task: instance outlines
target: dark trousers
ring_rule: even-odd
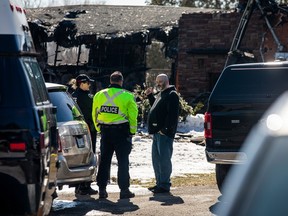
[[[90,131],[92,144],[92,149],[95,155],[96,152],[96,148],[97,136],[97,132],[95,129],[94,131],[92,130]]]
[[[101,158],[98,171],[97,178],[97,185],[101,188],[106,188],[109,176],[110,176],[110,169],[112,157],[115,152],[118,163],[118,170],[117,174],[118,180],[118,185],[121,190],[128,189],[130,185],[129,164],[129,155],[131,151],[132,147],[132,141],[127,130],[127,127],[123,128],[117,128],[101,127],[101,135],[100,146]]]
[[[92,149],[95,155],[96,152],[96,148],[97,136],[97,131],[94,126],[94,123],[92,122],[87,122],[90,132],[92,144]]]
[[[165,135],[162,135],[158,133],[153,135],[152,152],[152,162],[156,180],[156,185],[167,190],[170,190],[171,182],[170,183],[170,178],[172,171],[172,164],[171,160],[173,151],[173,141],[175,140]]]

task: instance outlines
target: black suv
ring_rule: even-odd
[[[49,214],[53,199],[53,195],[55,188],[57,169],[56,165],[57,159],[57,134],[56,109],[52,104],[49,99],[42,73],[36,59],[36,55],[25,14],[25,10],[11,0],[2,0],[0,6],[1,12],[0,16],[2,20],[7,20],[5,25],[0,24],[0,168],[1,190],[0,196],[1,204],[0,214],[19,215],[45,215]]]
[[[251,129],[257,122],[261,121],[261,117],[266,110],[282,92],[288,89],[288,62],[274,62],[272,63],[257,63],[232,65],[225,68],[218,80],[209,98],[207,111],[205,114],[205,121],[204,125],[205,129],[206,155],[208,162],[216,163],[216,179],[220,192],[224,180],[232,164],[238,164],[245,163],[247,156],[245,152],[241,152],[240,149],[248,134]]]

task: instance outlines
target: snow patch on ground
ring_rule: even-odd
[[[173,146],[173,150],[172,163],[173,167],[172,176],[182,176],[186,174],[214,173],[214,165],[207,162],[205,155],[205,146],[196,144],[191,141],[191,139],[196,139],[203,140],[204,134],[204,116],[201,114],[194,116],[188,116],[185,122],[180,122],[177,129],[178,133],[183,134],[188,137],[187,141],[183,141],[183,139],[175,139]],[[133,179],[138,179],[144,181],[154,178],[154,172],[152,167],[151,152],[152,140],[152,136],[147,133],[144,128],[140,129],[142,135],[136,135],[133,139],[133,147],[132,151],[130,155],[130,177]],[[117,160],[114,154],[112,160],[111,173],[111,177],[117,177]],[[99,148],[100,143],[97,143],[97,148]]]

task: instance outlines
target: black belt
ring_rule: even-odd
[[[100,127],[102,129],[106,128],[109,129],[121,129],[128,128],[128,124],[126,123],[122,124],[101,124]]]

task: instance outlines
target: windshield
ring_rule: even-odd
[[[76,120],[83,120],[83,117],[79,107],[77,105],[73,100],[66,92],[62,91],[53,91],[48,93],[52,102],[54,106],[57,106],[57,121],[60,122],[64,122]]]
[[[287,83],[288,79],[288,73],[287,68],[276,67],[274,68],[233,68],[224,72],[219,79],[214,89],[213,95],[217,95],[218,99],[222,98],[225,99],[246,98],[275,98],[286,90],[288,89]]]

